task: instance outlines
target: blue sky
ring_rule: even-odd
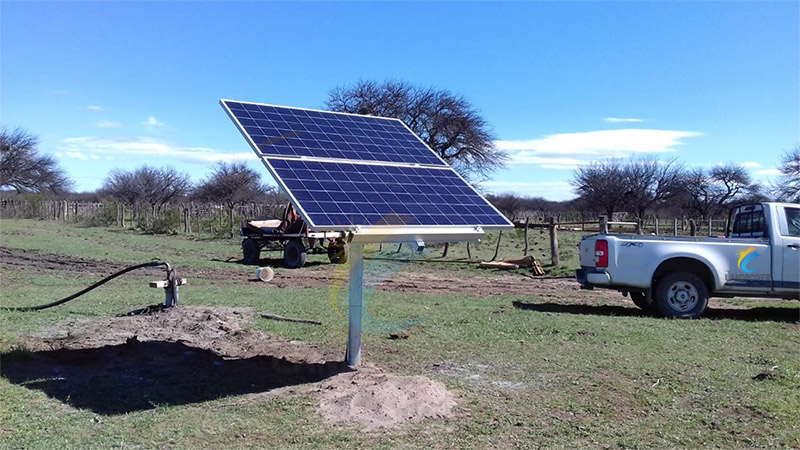
[[[572,197],[568,182],[576,165],[610,156],[653,155],[659,158],[675,157],[688,165],[706,166],[729,161],[744,163],[756,179],[769,180],[782,153],[800,142],[800,2],[646,2],[436,3],[142,2],[3,2],[0,6],[0,121],[7,127],[20,126],[41,137],[41,150],[55,155],[82,191],[96,189],[111,169],[131,170],[143,164],[173,166],[200,180],[216,161],[242,157],[269,176],[217,102],[221,98],[313,108],[321,108],[331,87],[366,79],[399,79],[446,89],[467,97],[487,118],[498,138],[497,145],[512,154],[511,163],[483,186],[496,193],[508,191],[558,200]]]

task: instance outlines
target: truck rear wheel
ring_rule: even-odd
[[[284,247],[284,263],[287,268],[297,268],[302,267],[306,264],[307,254],[306,249],[301,240],[297,239],[287,241]]]
[[[243,261],[246,264],[257,264],[260,259],[260,247],[258,243],[253,239],[248,238],[242,241]]]
[[[709,297],[708,290],[704,282],[696,275],[686,272],[671,272],[663,276],[658,283],[655,301],[658,311],[666,317],[677,318],[699,318],[707,307]]]

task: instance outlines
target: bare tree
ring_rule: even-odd
[[[594,162],[578,167],[573,174],[571,183],[581,199],[582,203],[591,209],[603,212],[610,217],[624,205],[626,197],[626,189],[624,188],[627,177],[622,161],[617,158]]]
[[[683,180],[683,167],[673,159],[666,161],[660,161],[655,158],[644,158],[640,159],[632,159],[623,165],[624,181],[620,187],[624,192],[624,201],[626,208],[638,218],[643,219],[646,212],[662,205],[679,194]]]
[[[155,168],[146,165],[130,172],[115,170],[109,173],[101,189],[106,194],[116,198],[132,207],[135,215],[139,215],[143,206],[147,205],[154,217],[165,204],[188,193],[192,185],[189,176],[171,167]]]
[[[518,219],[521,212],[525,206],[525,199],[514,194],[503,194],[501,195],[487,195],[487,199],[499,210],[511,220],[514,221]]]
[[[800,145],[797,145],[791,150],[785,153],[783,157],[779,168],[781,176],[776,187],[775,193],[777,198],[782,201],[800,203]]]
[[[195,189],[194,197],[203,200],[222,203],[227,206],[230,224],[233,225],[233,211],[235,206],[252,202],[263,201],[269,196],[274,196],[276,189],[261,182],[261,174],[250,168],[243,162],[220,162],[214,168],[210,176]]]
[[[494,146],[494,137],[487,122],[467,100],[448,91],[415,86],[403,81],[387,81],[380,83],[373,81],[360,81],[354,85],[336,88],[330,91],[326,105],[327,109],[344,112],[397,118],[402,120],[431,148],[444,160],[466,177],[484,179],[492,172],[505,166],[509,156]]]
[[[746,196],[757,195],[760,189],[760,185],[753,183],[748,171],[744,166],[734,163],[729,163],[713,167],[708,171],[698,168],[690,171],[685,175],[683,186],[690,208],[705,217],[720,213],[733,203]]]
[[[0,131],[0,188],[7,187],[15,189],[18,193],[29,192],[44,192],[63,193],[71,190],[73,183],[59,166],[54,158],[48,155],[40,155],[38,151],[38,138],[19,127],[9,132],[4,126]]]

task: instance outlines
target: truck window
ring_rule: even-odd
[[[763,211],[757,210],[758,211],[742,212],[737,215],[734,224],[732,234],[733,237],[764,237],[766,234],[766,223]]]
[[[787,230],[788,236],[800,237],[800,208],[783,207],[783,209],[786,220]]]

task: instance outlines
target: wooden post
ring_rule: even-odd
[[[608,234],[608,216],[604,215],[600,215],[599,233],[602,234]]]
[[[690,236],[696,236],[696,223],[694,219],[689,219]]]
[[[470,244],[471,244],[468,240],[467,245],[467,247],[466,247],[468,259],[470,259],[471,261],[472,258]]]
[[[723,233],[726,237],[729,236],[729,219],[725,219]]]
[[[490,261],[495,261],[498,256],[500,243],[501,241],[503,230],[500,230],[498,238],[494,255],[491,259]]]
[[[655,235],[659,235],[659,222],[658,217],[655,217],[654,220],[654,229]]]
[[[678,219],[676,218],[674,218],[673,229],[673,234],[674,236],[678,236]]]
[[[524,237],[524,249],[523,256],[528,256],[529,248],[528,236],[529,226],[529,218],[530,217],[526,216],[525,224]]]
[[[708,236],[711,237],[712,235],[712,220],[709,216],[708,223]]]
[[[550,216],[549,221],[551,254],[552,266],[559,266],[558,244],[557,235],[557,225],[555,221],[555,217]]]
[[[449,250],[449,247],[450,243],[448,242],[446,242],[444,248],[443,253],[441,257],[444,258],[446,258],[448,254]]]

